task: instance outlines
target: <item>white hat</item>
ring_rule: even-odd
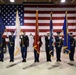
[[[45,33],[49,33],[51,32],[47,32]]]

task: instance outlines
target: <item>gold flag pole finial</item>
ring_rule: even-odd
[[[51,13],[49,14],[52,14],[52,10]]]
[[[16,12],[17,15],[18,11],[18,9]]]
[[[52,10],[50,13],[50,20],[52,20]]]
[[[65,13],[67,14],[67,10]]]

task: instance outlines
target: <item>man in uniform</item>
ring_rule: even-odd
[[[47,32],[47,36],[45,36],[45,40],[46,52],[46,56],[47,62],[51,61],[51,55],[49,53],[50,49],[49,51],[50,47],[50,34],[51,33]]]
[[[55,41],[56,53],[57,62],[60,61],[61,63],[61,58],[60,60],[61,56],[61,51],[63,43],[62,36],[61,38],[60,32],[57,32],[57,37],[56,35]]]
[[[3,61],[4,57],[4,50],[6,46],[5,38],[2,37],[1,43],[0,46],[0,61],[2,61],[3,63],[4,59]]]
[[[41,38],[42,44],[42,51],[45,51],[45,36],[44,34]]]
[[[9,51],[10,58],[10,62],[14,62],[14,52],[15,40],[14,31],[12,31],[10,36],[9,37],[8,47]]]
[[[33,47],[34,39],[33,35],[30,33],[29,38],[29,45],[28,49],[29,51],[33,51]]]
[[[20,37],[21,41],[20,46],[21,46],[21,50],[22,58],[23,59],[22,62],[26,62],[27,52],[27,48],[29,45],[29,39],[27,35],[26,36],[24,32],[23,32]]]
[[[75,40],[73,36],[73,33],[70,33],[70,44],[71,42],[70,48],[70,52],[69,57],[70,61],[74,61],[74,57],[75,49]]]

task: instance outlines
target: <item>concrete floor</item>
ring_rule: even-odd
[[[52,58],[52,62],[46,62],[46,56],[45,52],[41,52],[40,55],[40,62],[38,63],[34,63],[34,58],[33,54],[34,56],[33,52],[28,52],[27,61],[28,62],[20,62],[22,61],[21,56],[21,54],[19,54],[16,56],[15,57],[15,61],[13,62],[9,62],[9,54],[7,53],[6,52],[4,62],[0,62],[0,75],[76,75],[76,61],[72,62],[69,61],[68,56],[68,55],[63,54],[62,52],[61,57],[62,62],[56,62],[56,54],[54,58]],[[76,59],[76,52],[75,54],[75,61]]]

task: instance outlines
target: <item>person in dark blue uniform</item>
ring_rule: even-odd
[[[5,38],[2,37],[2,42],[0,46],[0,61],[2,61],[3,63],[4,59],[3,61],[4,57],[4,52],[6,45]]]
[[[69,57],[70,61],[74,61],[74,57],[75,49],[75,40],[73,36],[73,33],[70,33],[70,41],[71,45],[70,46],[70,50]]]
[[[39,62],[40,48],[42,45],[41,37],[39,37],[39,50],[38,51],[34,49],[34,62]],[[34,42],[35,43],[35,41]],[[39,52],[38,52],[39,51]]]
[[[56,53],[57,62],[60,61],[61,63],[61,58],[60,60],[61,56],[61,51],[63,43],[62,36],[61,38],[60,32],[57,32],[57,36],[55,37],[55,41]]]
[[[45,41],[46,53],[46,57],[48,63],[50,61],[51,63],[51,55],[49,54],[50,44],[50,33],[47,33],[47,36],[45,36]]]
[[[9,51],[10,58],[10,62],[14,62],[14,52],[15,40],[14,31],[12,31],[10,36],[9,37],[8,47]]]
[[[27,54],[27,48],[29,45],[29,39],[27,35],[25,35],[24,31],[22,35],[21,33],[20,40],[21,38],[21,43],[20,44],[21,48],[22,60],[23,58],[22,62],[26,62]]]

